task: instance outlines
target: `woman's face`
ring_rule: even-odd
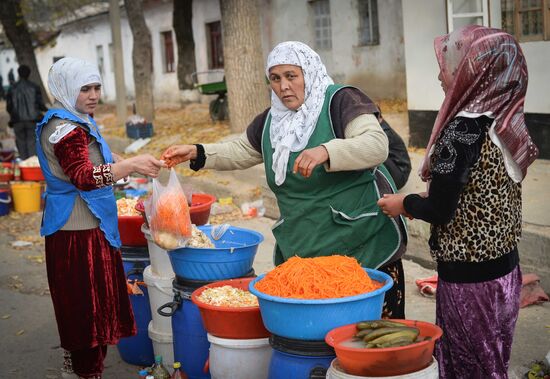
[[[75,108],[78,111],[85,114],[93,114],[98,104],[101,93],[101,84],[97,83],[93,83],[81,87],[76,103]]]
[[[281,101],[288,109],[296,111],[304,102],[305,90],[304,76],[301,67],[293,65],[278,65],[270,68],[269,73],[269,80],[272,89]]]

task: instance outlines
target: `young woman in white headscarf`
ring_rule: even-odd
[[[402,218],[388,219],[377,208],[376,202],[382,193],[392,193],[393,181],[382,164],[388,156],[388,140],[377,119],[378,110],[374,103],[357,88],[334,84],[318,54],[304,43],[288,41],[278,44],[268,56],[266,71],[271,87],[271,107],[256,117],[237,141],[216,144],[171,146],[162,155],[169,165],[191,160],[191,169],[211,168],[221,170],[243,169],[264,162],[267,182],[277,199],[281,217],[272,230],[276,239],[274,264],[278,265],[293,256],[312,257],[340,254],[355,257],[364,267],[380,269],[392,275],[396,284],[386,296],[384,317],[404,318],[404,280],[401,257],[405,250],[406,238],[405,227]]]
[[[112,184],[133,172],[156,177],[163,163],[148,154],[122,160],[112,153],[100,133],[92,115],[98,105],[102,81],[97,67],[83,60],[72,58],[62,58],[51,67],[48,78],[48,87],[56,102],[37,126],[37,153],[47,184],[41,234],[45,236],[47,275],[65,361],[62,370],[63,378],[101,378],[107,345],[117,343],[120,338],[135,335],[136,329],[128,295],[120,251],[121,242],[118,231],[117,207]]]
[[[436,296],[436,322],[445,332],[437,344],[435,353],[439,366],[439,377],[443,379],[468,378],[507,378],[515,326],[519,311],[522,282],[518,248],[522,224],[521,182],[527,173],[527,167],[537,158],[538,150],[529,136],[523,109],[528,83],[527,65],[520,46],[513,36],[500,30],[469,24],[435,40],[436,57],[440,67],[439,75],[445,96],[433,128],[421,170],[421,177],[430,182],[428,193],[388,195],[379,201],[381,208],[391,217],[402,214],[429,222],[431,226],[429,245],[433,259],[437,262],[438,280]]]

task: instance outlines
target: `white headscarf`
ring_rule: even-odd
[[[267,59],[266,74],[269,78],[269,69],[278,65],[293,65],[301,67],[304,76],[305,90],[304,102],[297,111],[288,109],[273,90],[271,96],[271,115],[270,140],[274,150],[272,168],[275,174],[275,183],[280,186],[285,180],[288,161],[290,152],[295,152],[303,150],[307,144],[314,130],[323,106],[326,90],[328,86],[334,83],[328,74],[318,54],[303,42],[288,41],[279,44],[272,50]]]
[[[98,68],[94,65],[84,60],[68,57],[59,60],[53,64],[49,71],[48,78],[48,86],[50,91],[54,98],[62,104],[64,108],[85,123],[91,125],[89,115],[77,111],[75,107],[81,88],[87,84],[102,83],[100,74]],[[78,126],[71,123],[63,123],[56,126],[56,131],[50,135],[49,142],[53,144],[57,143]]]
[[[54,98],[62,104],[66,110],[81,119],[84,123],[89,123],[89,115],[78,112],[75,107],[80,91],[83,86],[95,83],[102,83],[101,77],[98,68],[91,63],[77,58],[66,57],[59,60],[53,64],[49,71],[48,78],[48,86],[50,91]]]

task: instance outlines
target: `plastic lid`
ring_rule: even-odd
[[[174,362],[173,365],[174,368],[177,369],[181,367],[181,363],[179,362]]]

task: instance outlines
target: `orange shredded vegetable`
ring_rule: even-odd
[[[316,299],[337,298],[356,295],[374,291],[384,285],[371,279],[355,258],[337,255],[323,257],[307,258],[293,257],[271,271],[261,280],[256,283],[255,288],[259,291],[269,295],[287,298],[310,299]]]
[[[169,192],[160,197],[155,205],[156,207],[151,218],[151,225],[156,230],[174,234],[177,236],[191,237],[192,231],[189,209],[184,193],[180,191],[178,192]]]

